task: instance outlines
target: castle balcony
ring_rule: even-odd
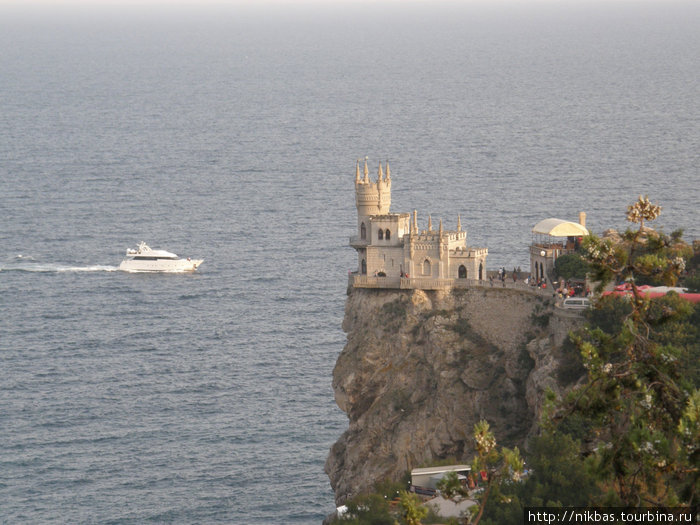
[[[368,246],[370,244],[369,239],[362,239],[358,236],[353,236],[349,238],[349,242],[350,246],[356,249],[360,248],[364,248]]]
[[[378,277],[353,273],[349,274],[348,285],[357,288],[390,288],[397,289],[401,287],[400,285],[401,277]]]

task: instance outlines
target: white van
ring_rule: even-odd
[[[590,307],[590,302],[588,298],[575,297],[571,297],[564,300],[561,307],[568,309],[585,309]]]

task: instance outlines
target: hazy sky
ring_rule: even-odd
[[[561,3],[573,4],[596,3],[590,0],[0,0],[0,5],[9,6],[93,6],[115,6],[132,5],[137,6],[160,5],[231,5],[288,4],[317,4],[328,5],[354,3],[368,3],[372,4],[383,3],[424,3],[450,3],[454,4],[477,3],[515,3],[524,4],[531,3],[535,4],[548,3],[563,4]],[[675,0],[613,0],[628,3],[641,3],[671,2]]]
[[[178,8],[196,8],[217,7],[221,8],[283,6],[322,6],[326,7],[356,5],[432,5],[436,7],[440,5],[461,5],[480,4],[484,6],[501,6],[510,4],[522,6],[533,5],[567,5],[592,6],[610,4],[678,4],[691,3],[699,0],[0,0],[0,9],[18,12],[27,11],[36,13],[43,9],[49,12],[71,8],[92,11],[107,8],[111,10],[148,10],[155,8],[167,7],[171,9]]]

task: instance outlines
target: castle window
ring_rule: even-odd
[[[464,265],[460,265],[458,269],[458,277],[461,279],[466,279],[467,277],[467,271],[465,266]]]
[[[431,264],[429,260],[427,259],[426,259],[423,264],[423,275],[431,275]]]
[[[364,259],[362,259],[361,264],[361,274],[366,275],[367,271],[367,267],[366,260]]]
[[[391,233],[389,229],[387,229],[385,234],[385,238],[387,241],[391,239]]]
[[[382,229],[380,228],[378,231],[378,240],[383,240],[384,233]]]
[[[366,227],[364,223],[361,224],[360,233],[360,238],[363,240],[367,239],[366,238]]]

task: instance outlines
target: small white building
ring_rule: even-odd
[[[586,214],[580,211],[578,223],[552,218],[542,220],[535,225],[532,230],[533,239],[530,249],[530,265],[532,278],[537,280],[552,274],[555,262],[558,257],[565,254],[575,252],[580,244],[582,237],[590,235],[585,226]]]
[[[463,478],[466,484],[467,475],[471,472],[471,466],[463,464],[420,468],[416,468],[411,471],[411,487],[413,491],[420,493],[434,493],[438,483],[447,473],[456,472],[461,479]]]

